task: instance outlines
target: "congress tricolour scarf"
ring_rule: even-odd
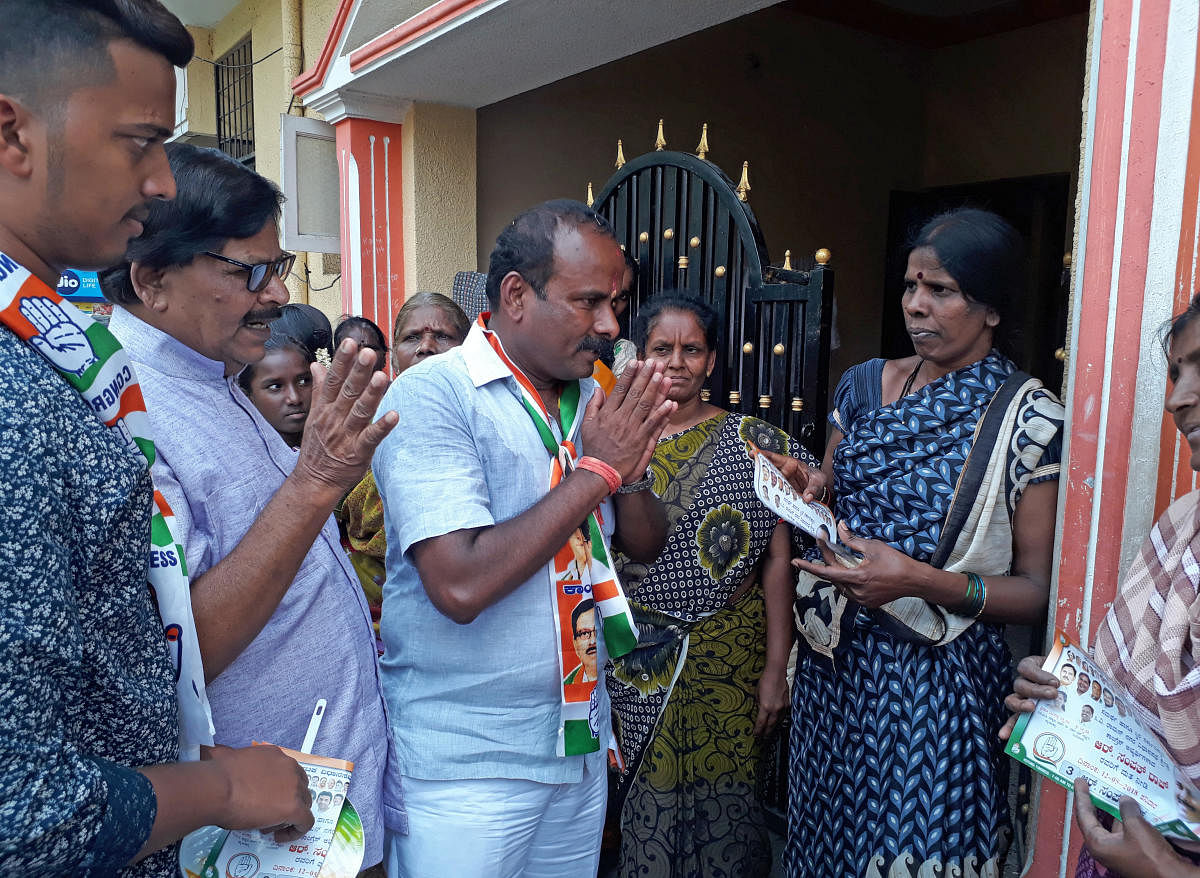
[[[618,657],[630,652],[637,644],[637,629],[612,564],[610,550],[606,542],[596,512],[589,514],[583,526],[587,531],[563,547],[548,564],[549,583],[553,591],[560,672],[562,679],[561,721],[557,740],[557,755],[568,756],[594,752],[600,748],[596,685],[601,667],[588,680],[584,661],[572,644],[580,643],[585,654],[589,635],[576,636],[577,629],[603,636],[608,655]],[[579,381],[566,383],[558,406],[565,439],[561,443],[555,438],[551,417],[531,382],[508,357],[497,335],[486,328],[487,312],[479,316],[478,324],[494,351],[515,377],[521,389],[521,400],[550,456],[548,488],[553,490],[573,469],[577,458],[576,443],[585,412],[579,405],[580,391]],[[574,614],[581,601],[594,600],[593,623],[587,624],[587,612]]]
[[[37,350],[82,397],[103,423],[119,437],[130,453],[143,459],[150,467],[156,454],[143,398],[130,358],[107,327],[86,316],[8,256],[0,252],[0,322]],[[193,616],[183,547],[174,534],[174,516],[161,494],[155,490],[147,570],[161,616],[168,653],[174,665],[179,706],[180,750],[181,759],[199,759],[199,746],[213,744],[213,730]]]

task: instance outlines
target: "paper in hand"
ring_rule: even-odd
[[[857,566],[861,560],[861,555],[840,541],[834,516],[827,506],[818,502],[807,502],[795,491],[782,473],[764,454],[755,453],[754,487],[757,495],[763,504],[794,526],[817,539],[825,541],[841,563],[849,567]]]

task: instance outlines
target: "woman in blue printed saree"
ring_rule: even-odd
[[[750,444],[784,454],[800,452],[782,431],[755,418],[728,413],[701,400],[700,391],[715,362],[717,316],[709,306],[688,296],[660,296],[643,307],[635,335],[644,358],[664,360],[669,396],[679,407],[658,443],[650,468],[668,517],[668,542],[654,564],[618,564],[641,635],[638,650],[612,663],[607,678],[624,766],[610,810],[619,810],[622,840],[618,876],[764,876],[769,872],[771,850],[761,807],[755,799],[759,741],[788,707],[786,668],[793,638],[790,530],[756,498]]]
[[[1023,271],[1019,236],[1004,220],[986,211],[962,209],[934,218],[919,233],[909,253],[902,304],[916,356],[894,361],[872,360],[847,370],[836,391],[827,461],[842,540],[863,556],[859,567],[846,568],[823,546],[824,563],[801,559],[796,612],[802,636],[794,679],[787,874],[793,878],[953,875],[999,876],[1008,835],[1007,764],[996,737],[1013,673],[1003,634],[1004,623],[1038,623],[1045,612],[1050,574],[1063,410],[1057,399],[994,348],[1009,339]]]

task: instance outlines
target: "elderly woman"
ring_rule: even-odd
[[[379,621],[382,604],[382,588],[385,578],[384,563],[386,548],[382,503],[373,473],[369,471],[364,478],[343,500],[336,512],[343,543],[358,576],[368,602],[375,631],[377,651],[382,655],[382,644],[379,640]],[[420,292],[407,299],[397,315],[394,326],[392,349],[392,369],[398,376],[416,362],[462,344],[470,327],[465,314],[449,297],[433,292]],[[349,322],[349,318],[339,325],[339,330]]]
[[[1175,501],[1156,523],[1096,633],[1092,659],[1123,689],[1115,700],[1119,711],[1127,700],[1138,720],[1157,735],[1193,784],[1200,784],[1200,749],[1196,744],[1200,720],[1200,684],[1195,669],[1200,662],[1200,642],[1191,634],[1200,611],[1200,580],[1193,559],[1200,555],[1200,491],[1194,491]],[[1200,846],[1174,847],[1146,821],[1136,803],[1126,798],[1120,802],[1121,821],[1108,828],[1099,823],[1089,797],[1087,782],[1081,779],[1075,783],[1075,818],[1084,835],[1085,848],[1077,865],[1076,878],[1200,878]],[[1200,295],[1173,322],[1165,340],[1171,386],[1165,406],[1191,450],[1190,466],[1200,472],[1200,353]],[[1018,679],[1005,704],[1016,713],[1033,711],[1037,699],[1055,699],[1064,681],[1041,669],[1045,657],[1035,655],[1020,662]],[[1008,739],[1016,719],[1015,713],[1000,732],[1001,740]],[[1112,695],[1104,689],[1106,704]]]
[[[830,441],[823,468],[832,485],[840,539],[861,556],[854,568],[843,566],[824,545],[824,564],[800,560],[797,615],[803,636],[793,685],[789,833],[785,862],[788,876],[848,876],[906,874],[996,875],[1008,823],[1004,759],[993,733],[1002,721],[1011,665],[1002,625],[1038,622],[1047,607],[1063,411],[1057,400],[1001,353],[1011,335],[1023,270],[1020,238],[1004,220],[988,212],[964,208],[935,217],[922,228],[910,246],[901,307],[916,354],[903,360],[872,360],[849,369],[836,388]]]
[[[759,501],[753,487],[752,446],[792,454],[803,453],[782,431],[752,417],[732,414],[702,400],[700,393],[717,357],[717,314],[701,300],[679,295],[662,295],[643,305],[634,334],[642,359],[661,361],[677,408],[659,440],[651,465],[653,488],[667,510],[670,536],[658,560],[649,565],[626,562],[617,564],[641,633],[639,649],[612,664],[607,677],[624,765],[614,806],[620,808],[620,876],[766,875],[770,868],[770,844],[755,793],[759,742],[787,708],[786,666],[792,643],[790,529]]]

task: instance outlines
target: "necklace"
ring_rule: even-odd
[[[910,394],[915,380],[925,361],[922,357],[916,366],[908,377],[904,385],[901,395],[902,398]]]

